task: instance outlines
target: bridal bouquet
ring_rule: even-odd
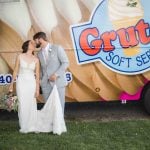
[[[12,93],[8,93],[8,94],[3,95],[0,100],[0,107],[1,109],[5,109],[9,111],[15,110],[13,111],[18,111],[18,100],[17,96]]]

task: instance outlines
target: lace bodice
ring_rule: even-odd
[[[20,64],[19,75],[28,74],[34,75],[35,67],[36,62],[34,61],[30,63],[27,63],[25,60],[21,59],[20,60]]]

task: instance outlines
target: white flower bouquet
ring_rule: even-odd
[[[10,93],[3,95],[0,99],[0,109],[4,109],[10,111],[14,110],[12,111],[18,111],[18,100],[17,96],[13,93],[8,92]]]

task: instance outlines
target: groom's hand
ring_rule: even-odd
[[[56,76],[55,74],[51,76],[50,75],[49,80],[54,82],[54,80],[55,82],[57,78],[57,74]]]

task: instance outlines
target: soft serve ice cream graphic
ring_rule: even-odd
[[[91,16],[90,21],[85,23],[72,26],[71,30],[72,34],[72,38],[74,45],[76,56],[78,63],[81,64],[98,61],[102,62],[105,66],[114,71],[123,74],[130,74],[128,75],[139,74],[148,71],[150,68],[150,49],[149,51],[150,44],[149,29],[150,27],[149,22],[150,24],[149,8],[150,2],[145,0],[120,0],[122,1],[116,0],[102,0],[96,8]]]
[[[120,0],[122,1],[116,0],[109,0],[108,7],[109,16],[110,20],[112,23],[114,29],[117,30],[121,28],[127,28],[131,26],[135,26],[139,20],[143,18],[144,14],[144,11],[142,6],[140,0]],[[140,51],[139,45],[137,45],[137,46],[129,48],[124,49],[124,52],[126,56],[132,56],[138,54]]]
[[[61,44],[65,49],[70,61],[68,71],[72,73],[73,80],[68,84],[66,92],[66,101],[91,101],[100,100],[104,99],[108,101],[118,99],[119,95],[123,91],[129,94],[135,94],[139,88],[144,85],[145,77],[148,81],[150,78],[150,72],[146,72],[142,74],[130,76],[117,73],[109,69],[103,65],[100,61],[98,61],[83,65],[77,65],[75,55],[77,51],[76,47],[73,47],[69,29],[69,26],[78,24],[81,25],[89,20],[90,16],[92,17],[98,9],[97,15],[100,15],[94,21],[100,29],[99,38],[101,34],[107,31],[116,30],[113,26],[110,16],[108,7],[109,1],[105,0],[44,0],[44,4],[42,0],[20,0],[12,2],[14,0],[4,1],[0,5],[0,25],[1,33],[0,39],[1,43],[0,52],[0,73],[3,74],[11,73],[14,67],[15,59],[20,52],[21,54],[21,48],[22,42],[28,39],[32,39],[32,36],[37,32],[42,30],[42,31],[46,32],[49,37],[50,42],[57,44]],[[121,59],[119,53],[123,54],[122,62],[124,58],[125,63],[120,63],[121,66],[127,64],[128,60],[124,55],[124,51],[117,40],[112,42],[119,45],[116,45],[115,55],[112,58],[112,53],[105,53],[101,50],[101,54],[110,54],[108,61],[110,60],[114,63]],[[149,7],[150,2],[147,0],[141,0],[140,3],[141,6],[144,11],[144,17],[146,23],[149,19],[149,13],[145,13],[148,9],[149,12]],[[149,46],[145,44],[145,48],[142,46],[140,53],[144,48],[146,53]],[[144,55],[144,51],[142,56],[145,64],[148,58]],[[7,86],[0,86],[0,93],[5,91],[3,88]],[[88,38],[92,41],[94,38],[91,34]],[[83,52],[79,46],[79,53],[83,54]],[[99,60],[99,56],[94,57]],[[86,58],[88,55],[82,55]],[[123,0],[117,1],[121,3]],[[116,5],[117,8],[121,7]],[[81,57],[79,56],[79,62]],[[116,51],[116,50],[118,51],[118,55]],[[89,57],[90,59],[93,57]]]

